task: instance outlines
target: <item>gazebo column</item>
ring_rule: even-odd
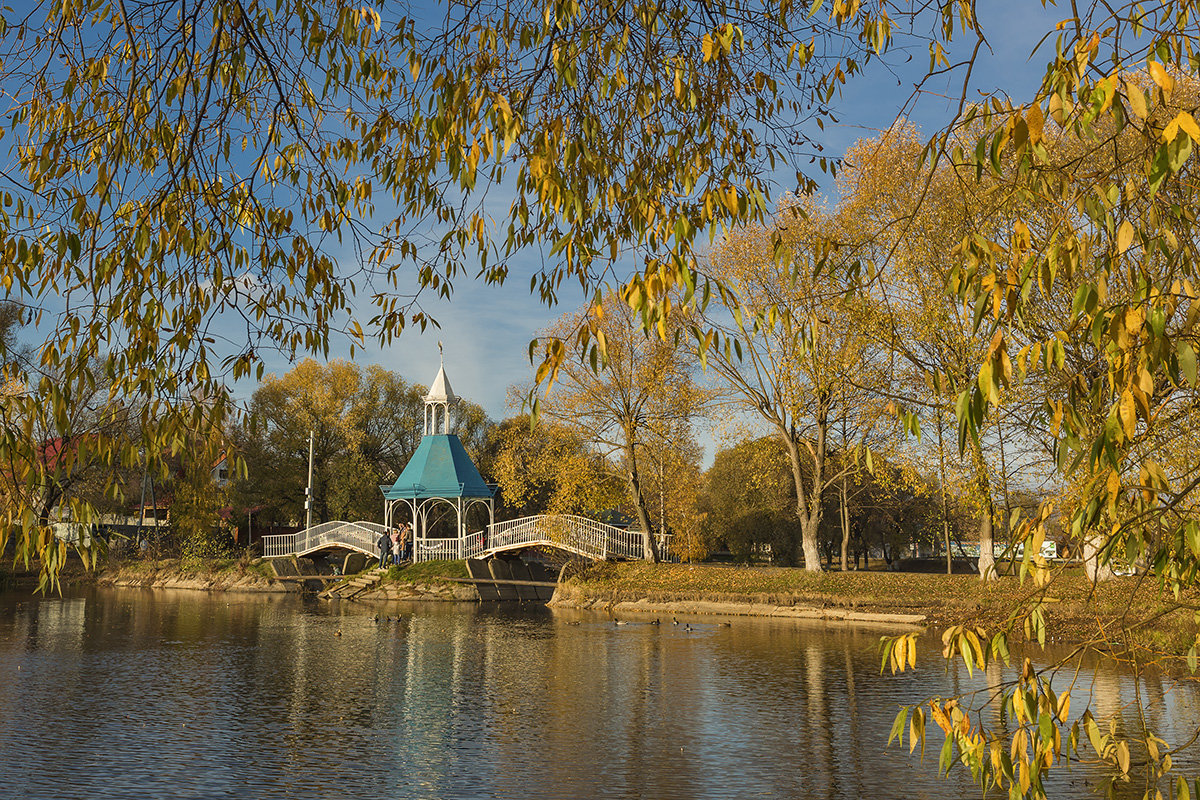
[[[463,515],[463,501],[461,495],[457,500],[456,506],[457,512],[457,556],[460,560],[464,558],[464,552],[465,530]]]
[[[428,553],[428,532],[427,528],[428,518],[428,510],[414,498],[413,502],[414,514],[419,515],[420,519],[421,537],[423,544],[423,552]]]

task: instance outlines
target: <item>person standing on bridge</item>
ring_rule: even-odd
[[[406,560],[411,559],[411,550],[410,552],[411,542],[410,527],[406,522],[401,525],[399,537],[401,557]]]
[[[391,538],[385,530],[380,536],[377,542],[380,556],[379,567],[381,569],[387,565],[387,561],[391,546]]]
[[[391,536],[391,553],[392,563],[398,565],[401,559],[402,543],[401,545],[402,534],[400,529],[393,529]]]

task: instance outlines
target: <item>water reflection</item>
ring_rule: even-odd
[[[991,668],[974,676],[929,666],[900,676],[879,676],[876,631],[767,620],[692,620],[693,628],[642,621],[621,625],[599,615],[499,607],[324,604],[284,598],[99,590],[65,600],[0,597],[0,798],[147,797],[562,798],[821,798],[978,796],[965,774],[937,779],[933,758],[922,764],[902,750],[883,748],[898,704],[932,694],[980,690],[1014,678],[1014,669]],[[1111,669],[1080,674],[1098,712],[1141,705],[1150,724],[1182,740],[1197,717],[1196,694],[1150,679],[1139,684]],[[1077,769],[1059,780],[1063,794],[1074,796],[1097,777]]]

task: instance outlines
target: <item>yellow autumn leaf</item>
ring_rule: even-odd
[[[1029,139],[1032,143],[1037,144],[1042,140],[1045,119],[1042,111],[1039,105],[1035,103],[1031,105],[1025,116]]]
[[[1164,128],[1161,139],[1165,142],[1170,142],[1176,139],[1180,130],[1188,134],[1194,143],[1200,140],[1200,130],[1191,114],[1185,112],[1181,112]]]
[[[1126,97],[1131,111],[1139,118],[1145,120],[1149,114],[1144,93],[1140,87],[1131,81],[1125,81],[1126,93]]]
[[[1174,88],[1174,81],[1169,75],[1163,65],[1154,61],[1147,61],[1147,68],[1151,77],[1164,93],[1165,95],[1169,96]]]
[[[1122,393],[1119,403],[1118,411],[1124,432],[1126,436],[1131,438],[1136,432],[1137,417],[1136,408],[1136,402],[1130,389],[1125,389]]]
[[[1108,475],[1106,482],[1106,488],[1110,497],[1115,497],[1120,493],[1121,485],[1120,473],[1115,470],[1111,470]]]
[[[1186,112],[1180,112],[1175,118],[1179,125],[1179,127],[1187,133],[1194,143],[1200,141],[1200,128],[1191,114]]]
[[[1128,250],[1132,243],[1134,235],[1134,228],[1130,221],[1126,219],[1121,224],[1118,230],[1117,237],[1117,251],[1122,254]]]

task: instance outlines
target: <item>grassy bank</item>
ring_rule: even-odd
[[[231,558],[221,559],[174,558],[170,559],[133,559],[116,562],[111,561],[96,572],[95,580],[98,584],[128,587],[183,588],[216,591],[280,592],[294,590],[283,583],[275,580],[270,565],[260,559]]]
[[[463,578],[468,576],[465,562],[461,560],[448,560],[417,563],[402,567],[392,566],[377,588],[368,591],[361,595],[362,599],[391,600],[478,602],[479,596],[473,586],[449,580],[455,578]]]
[[[1135,647],[1145,654],[1175,656],[1185,653],[1197,635],[1191,611],[1183,606],[1200,598],[1183,598],[1179,604],[1151,578],[1118,578],[1094,586],[1079,572],[1060,573],[1044,588],[1006,576],[984,585],[976,576],[881,572],[810,573],[797,569],[761,567],[729,567],[712,565],[650,564],[637,562],[595,564],[568,580],[567,592],[615,603],[645,600],[652,602],[707,601],[850,609],[876,613],[925,614],[929,626],[939,629],[958,624],[980,625],[993,630],[1036,598],[1046,601],[1047,641],[1079,643],[1107,640],[1116,642],[1118,647]]]
[[[387,583],[408,583],[412,584],[429,583],[454,583],[446,578],[465,578],[469,577],[464,560],[441,560],[408,564],[406,567],[390,566],[385,579]]]

